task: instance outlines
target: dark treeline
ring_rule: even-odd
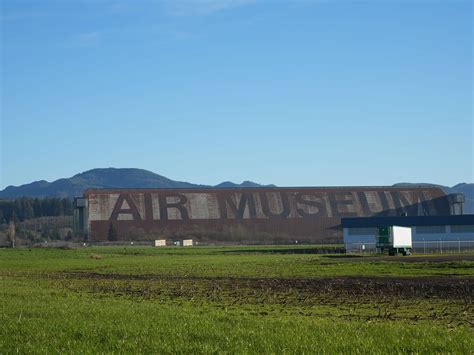
[[[0,200],[0,223],[7,223],[11,220],[18,221],[22,221],[33,218],[48,216],[68,216],[73,214],[72,200],[67,198],[35,198],[24,197],[13,200]]]

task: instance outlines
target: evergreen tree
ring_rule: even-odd
[[[41,207],[40,208],[42,217],[43,216],[51,216],[50,206],[49,203],[49,199],[45,198],[43,199],[41,199],[40,203]]]
[[[51,210],[51,216],[59,216],[63,215],[63,207],[60,199],[58,198],[52,198],[51,200],[50,198]]]
[[[69,216],[73,214],[72,202],[71,200],[67,198],[64,198],[61,200],[63,208],[63,213],[64,215]]]
[[[41,205],[41,202],[39,198],[35,198],[34,200],[33,198],[32,205],[34,213],[34,217],[39,217],[43,216]]]
[[[14,208],[13,208],[15,215],[18,219],[18,221],[24,221],[22,201],[21,199],[16,199],[14,202]],[[16,223],[16,220],[15,221]]]
[[[13,200],[0,200],[0,209],[1,215],[6,222],[11,221],[14,212],[17,218],[16,221],[21,221],[46,216],[71,216],[73,213],[72,201],[67,198],[59,199],[61,198],[33,198],[24,197]],[[2,220],[0,217],[0,224]]]
[[[34,211],[32,207],[31,201],[32,200],[28,198],[24,198],[23,201],[23,205],[24,213],[23,211],[24,217],[24,219],[30,219],[34,218]]]

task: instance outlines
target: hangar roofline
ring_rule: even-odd
[[[83,191],[84,194],[93,192],[102,193],[106,193],[122,191],[149,191],[172,190],[195,191],[205,191],[209,190],[218,191],[256,190],[299,190],[303,189],[332,190],[384,190],[391,190],[398,191],[403,190],[407,191],[424,189],[425,190],[432,190],[434,189],[443,191],[441,187],[433,186],[415,185],[417,186],[336,186],[304,186],[300,187],[296,186],[275,186],[235,187],[214,187],[210,186],[194,187],[169,187],[147,188],[132,187],[118,188],[97,188],[87,189]]]

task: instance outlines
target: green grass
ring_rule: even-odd
[[[418,294],[418,287],[399,293],[372,287],[352,289],[317,289],[311,280],[363,277],[425,279],[470,281],[474,274],[473,259],[438,262],[400,262],[385,258],[337,258],[314,254],[289,254],[288,247],[227,247],[171,248],[105,247],[70,250],[36,249],[0,250],[0,295],[2,299],[0,318],[0,353],[95,353],[99,352],[196,353],[336,353],[344,352],[369,353],[403,352],[430,353],[439,352],[470,353],[474,351],[471,304],[472,290],[460,288],[459,295],[449,296],[429,288]],[[308,247],[293,247],[300,252]]]
[[[444,275],[474,276],[474,262],[461,260],[435,263],[392,262],[390,258],[384,257],[379,260],[372,258],[362,261],[364,257],[345,258],[338,255],[298,254],[287,254],[288,247],[219,247],[171,248],[105,247],[67,250],[57,249],[21,249],[17,250],[7,249],[0,250],[0,273],[4,270],[30,272],[48,272],[70,270],[92,270],[104,273],[144,274],[211,276],[288,277],[312,277],[345,276],[395,276],[412,277]],[[292,247],[296,250],[309,248]],[[418,256],[411,256],[412,260]],[[279,252],[285,250],[284,254]]]

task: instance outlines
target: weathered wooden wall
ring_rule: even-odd
[[[160,237],[169,238],[192,237],[203,240],[250,242],[292,242],[296,241],[321,242],[342,242],[342,231],[339,220],[343,217],[360,217],[376,215],[399,215],[404,212],[410,215],[448,215],[450,211],[450,201],[440,188],[351,187],[343,188],[256,188],[234,189],[135,189],[113,190],[89,190],[84,193],[88,201],[87,213],[90,238],[94,240],[102,240],[107,238],[107,231],[111,223],[115,226],[121,238],[133,238],[133,233],[153,239]]]

